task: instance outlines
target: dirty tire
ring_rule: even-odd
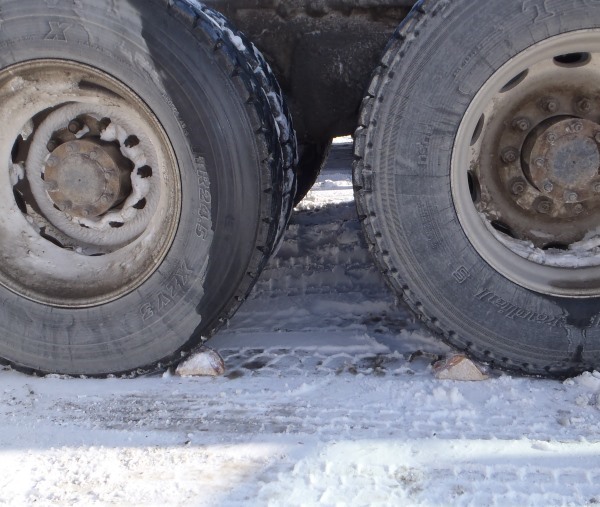
[[[472,131],[466,137],[460,126],[479,93],[508,62],[560,36],[571,42],[577,31],[600,28],[600,4],[596,2],[572,2],[567,9],[561,2],[550,0],[473,2],[469,0],[443,1],[420,1],[398,29],[381,59],[362,106],[359,126],[355,135],[355,186],[358,211],[375,258],[397,295],[405,301],[433,331],[453,346],[479,360],[499,368],[525,374],[563,377],[600,366],[600,301],[597,290],[589,291],[590,279],[597,276],[597,265],[589,274],[576,268],[555,267],[564,279],[572,278],[567,297],[559,286],[554,292],[550,275],[542,279],[548,290],[524,288],[529,282],[526,268],[521,279],[505,268],[502,273],[491,265],[515,254],[490,236],[493,249],[504,252],[489,263],[466,232],[457,204],[456,182],[467,185],[469,167],[454,167],[455,153],[477,139]],[[600,32],[591,32],[590,45],[600,40]],[[578,49],[570,51],[591,51],[593,61],[599,57],[593,49]],[[521,259],[515,263],[529,262],[534,272],[540,265]],[[573,59],[553,59],[572,63]],[[455,171],[463,171],[458,181]]]
[[[26,372],[96,375],[145,373],[177,362],[230,318],[249,292],[263,268],[279,244],[292,209],[295,187],[296,141],[290,118],[275,78],[259,52],[219,14],[194,1],[174,0],[126,0],[115,2],[55,0],[43,3],[32,0],[2,2],[0,72],[32,60],[74,62],[73,69],[88,69],[129,90],[156,120],[165,139],[164,151],[172,152],[176,167],[177,184],[161,190],[161,200],[178,207],[165,211],[167,217],[180,217],[170,228],[129,241],[136,252],[150,252],[163,233],[173,235],[156,255],[154,268],[103,297],[93,294],[94,282],[78,289],[82,297],[68,300],[40,282],[30,294],[24,282],[0,285],[0,355],[6,363]],[[4,206],[2,228],[15,216],[20,222],[31,209],[24,201],[30,197],[15,187],[14,202]],[[64,249],[56,239],[44,243],[48,235],[33,229],[25,231],[54,258],[77,255],[77,248]],[[81,81],[67,91],[76,95],[75,104],[97,84]],[[23,266],[31,280],[43,278],[45,268],[34,262]],[[124,279],[137,258],[133,255],[113,268],[122,270]],[[25,252],[26,244],[5,254],[15,258]],[[98,93],[111,98],[109,85],[97,88]],[[119,244],[101,258],[119,254]],[[52,273],[62,284],[70,275]],[[37,129],[37,119],[22,129]],[[40,217],[32,212],[31,224]],[[103,301],[93,303],[96,295]],[[2,124],[10,123],[5,115]],[[136,209],[147,203],[140,201]]]
[[[299,148],[299,158],[297,166],[297,189],[294,204],[296,205],[300,203],[317,181],[319,175],[327,160],[331,146],[331,141],[319,143],[300,143]]]

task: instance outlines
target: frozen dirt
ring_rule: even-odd
[[[9,505],[306,506],[510,505],[523,506],[593,505],[600,502],[600,375],[589,374],[564,382],[514,378],[493,372],[489,380],[471,383],[435,380],[430,362],[450,352],[417,324],[406,309],[397,305],[368,256],[353,207],[348,146],[338,144],[318,184],[295,215],[284,244],[233,321],[208,344],[221,352],[227,367],[226,375],[216,378],[181,378],[168,374],[131,380],[96,380],[28,377],[8,370],[0,372],[0,503]]]

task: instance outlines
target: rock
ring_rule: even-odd
[[[182,377],[199,376],[221,376],[225,371],[225,365],[221,356],[214,350],[203,346],[198,349],[191,356],[180,363],[175,370],[175,374]]]
[[[460,354],[449,357],[434,364],[433,368],[436,378],[442,380],[471,381],[480,381],[489,379],[488,375],[484,374],[480,367],[464,355]]]

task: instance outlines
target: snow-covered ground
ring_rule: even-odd
[[[416,323],[407,310],[397,305],[368,256],[353,207],[348,146],[337,145],[327,169],[292,221],[285,243],[232,323],[209,343],[224,356],[228,372],[220,378],[181,378],[168,374],[131,380],[96,380],[28,377],[11,371],[0,371],[0,503],[11,505],[306,506],[504,505],[525,506],[590,505],[600,503],[600,375],[590,374],[564,382],[515,378],[495,373],[490,380],[473,383],[435,380],[430,362],[450,351]]]

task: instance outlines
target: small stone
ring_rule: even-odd
[[[484,374],[480,367],[464,355],[458,354],[435,363],[433,367],[436,378],[440,380],[473,381],[481,381],[489,379],[488,375]]]
[[[188,358],[181,362],[175,370],[175,374],[182,377],[199,376],[221,376],[225,371],[225,365],[223,359],[215,350],[202,346]]]

